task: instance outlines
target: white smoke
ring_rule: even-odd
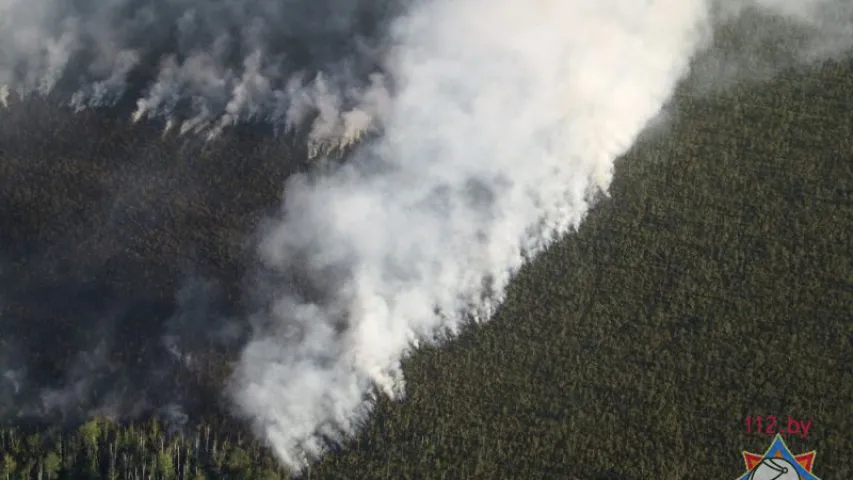
[[[368,413],[377,391],[399,399],[406,391],[400,362],[416,345],[457,333],[467,319],[487,320],[502,299],[509,280],[526,260],[579,225],[596,195],[609,189],[614,163],[654,121],[699,52],[711,43],[714,23],[733,20],[751,8],[761,8],[814,35],[798,49],[795,61],[809,63],[847,53],[853,40],[850,3],[831,0],[420,0],[394,22],[392,32],[377,39],[350,40],[361,5],[384,13],[385,2],[322,0],[170,1],[120,0],[75,2],[80,11],[59,0],[0,0],[0,103],[7,104],[12,91],[19,96],[53,93],[64,78],[73,84],[68,100],[75,109],[112,105],[131,89],[131,72],[154,65],[144,91],[133,99],[133,120],[162,118],[167,129],[212,136],[238,122],[267,121],[284,130],[307,125],[310,154],[321,156],[356,143],[372,130],[380,135],[356,149],[347,162],[331,173],[293,177],[286,187],[282,217],[267,224],[259,254],[265,267],[257,286],[269,303],[252,317],[253,333],[232,378],[231,397],[286,465],[297,470],[323,451],[322,437],[336,440],[355,432]],[[303,68],[294,58],[300,52],[279,49],[293,42],[308,45],[318,64]],[[176,338],[163,339],[181,357]],[[347,47],[340,57],[329,53]]]
[[[609,188],[614,160],[625,152],[650,120],[656,116],[688,68],[691,56],[708,38],[708,7],[701,0],[627,1],[435,0],[417,7],[397,23],[389,72],[400,85],[379,141],[356,152],[348,164],[335,173],[312,180],[295,177],[285,189],[285,218],[267,234],[260,252],[267,266],[285,276],[300,275],[279,291],[271,308],[257,322],[254,340],[246,347],[235,380],[235,397],[286,464],[296,469],[323,450],[319,434],[336,439],[353,432],[369,408],[368,391],[373,384],[394,398],[404,391],[400,361],[413,345],[459,329],[468,313],[485,320],[501,299],[510,277],[526,260],[581,222],[595,193]],[[309,296],[291,285],[308,286]]]
[[[260,122],[274,125],[278,131],[293,131],[307,122],[314,122],[308,140],[315,151],[343,148],[380,125],[388,87],[377,70],[379,31],[377,25],[394,11],[385,0],[128,0],[0,0],[0,105],[7,106],[11,92],[22,98],[34,95],[57,94],[75,110],[114,105],[129,94],[137,108],[130,114],[131,120],[161,119],[166,129],[215,137],[225,128],[241,122]],[[152,78],[142,88],[133,84],[145,76]]]
[[[811,68],[828,60],[844,60],[853,46],[853,2],[837,0],[727,0],[713,4],[717,24],[722,24],[718,37],[725,37],[722,47],[703,52],[691,75],[691,89],[694,93],[709,94],[723,90],[736,84],[754,83],[766,81],[786,70],[797,68]]]
[[[234,377],[234,397],[285,464],[297,470],[324,451],[324,439],[337,440],[354,433],[369,411],[374,387],[397,399],[405,392],[400,362],[416,344],[458,331],[469,315],[480,321],[489,317],[502,298],[509,279],[526,260],[581,223],[595,193],[608,191],[616,158],[624,154],[673,93],[697,53],[710,43],[713,20],[736,12],[702,0],[432,0],[417,6],[395,24],[388,73],[400,87],[386,116],[382,138],[356,151],[351,161],[335,173],[317,178],[295,177],[286,187],[282,220],[268,230],[259,252],[268,268],[281,277],[268,309],[255,318],[255,331]],[[813,18],[821,5],[791,10],[792,2],[763,0],[759,3],[796,22]]]

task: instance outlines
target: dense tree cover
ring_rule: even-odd
[[[222,438],[209,427],[200,427],[191,435],[171,435],[154,419],[140,425],[118,425],[104,418],[92,418],[72,433],[52,429],[46,432],[25,434],[13,427],[0,431],[0,450],[3,454],[0,470],[0,479],[34,478],[48,480],[62,478],[122,479],[141,479],[154,478],[166,480],[226,478],[252,480],[269,480],[283,478],[283,473],[275,461],[255,443],[246,441],[240,436],[232,439]]]
[[[580,229],[527,266],[512,285],[508,298],[493,322],[472,328],[443,348],[424,347],[406,362],[409,397],[402,403],[381,400],[363,433],[306,471],[307,478],[576,478],[580,479],[735,478],[744,470],[740,451],[764,452],[771,437],[745,432],[746,415],[792,415],[813,420],[809,437],[785,436],[794,453],[817,449],[815,472],[820,478],[853,478],[853,368],[853,76],[853,67],[834,64],[819,72],[782,74],[771,85],[754,85],[709,98],[680,93],[666,128],[644,139],[619,163],[611,197],[597,205]],[[96,418],[74,428],[38,431],[9,427],[0,433],[0,479],[51,478],[287,478],[270,456],[248,433],[201,424],[175,437],[156,422],[118,424]],[[156,247],[153,235],[140,237],[134,248],[165,265],[179,254],[179,243]],[[205,210],[221,207],[212,196],[208,201],[175,200],[178,212],[194,212],[210,221],[193,224],[209,233],[219,228]],[[214,264],[228,265],[216,239],[199,234]],[[247,195],[275,190],[277,175],[268,187],[246,188]],[[197,383],[216,384],[225,374],[216,371]],[[225,216],[221,221],[236,228],[246,221]]]

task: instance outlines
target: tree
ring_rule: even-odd
[[[253,471],[252,459],[243,448],[236,446],[228,455],[226,465],[229,473],[233,476],[240,479],[252,479],[256,478]]]
[[[176,477],[173,460],[168,450],[161,450],[157,456],[157,472],[161,475],[164,480],[172,480]]]
[[[61,468],[61,460],[59,456],[55,451],[51,450],[45,457],[43,462],[44,470],[47,480],[56,480],[59,476],[59,472]]]
[[[0,466],[0,472],[4,476],[5,480],[10,480],[14,478],[13,476],[16,472],[17,463],[13,457],[9,452],[4,455],[2,466]]]
[[[93,448],[97,448],[97,444],[101,431],[101,427],[97,418],[93,418],[79,427],[78,431],[82,440],[87,447]]]

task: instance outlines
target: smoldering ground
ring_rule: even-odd
[[[9,95],[53,94],[57,101],[77,109],[117,105],[135,120],[155,119],[180,132],[204,132],[212,136],[239,122],[259,122],[290,130],[308,121],[314,143],[322,143],[333,136],[356,136],[370,126],[371,118],[381,113],[387,87],[378,73],[384,24],[403,4],[386,0],[342,1],[289,1],[253,0],[241,3],[228,0],[200,1],[117,0],[108,2],[40,0],[35,2],[9,0],[0,5],[0,89],[0,100],[7,101]]]
[[[241,318],[242,277],[253,261],[246,247],[262,211],[276,202],[284,179],[329,141],[364,133],[381,109],[386,93],[377,63],[383,24],[401,4],[381,1],[197,2],[120,1],[116,2],[11,1],[0,4],[0,99],[6,108],[0,115],[0,218],[2,305],[0,336],[2,340],[0,414],[5,417],[74,422],[94,413],[128,417],[176,405],[198,411],[218,397],[218,383],[227,373],[226,361],[215,356],[236,349],[245,334],[246,320]],[[212,145],[168,133],[210,132],[240,122],[250,125],[231,130]]]
[[[228,136],[227,147],[207,152],[176,142],[163,141],[157,128],[130,125],[94,112],[75,114],[33,99],[23,108],[15,107],[0,119],[0,238],[3,248],[0,271],[3,300],[0,306],[0,384],[0,414],[5,420],[65,422],[72,424],[96,412],[123,418],[150,413],[175,403],[191,413],[215,410],[221,378],[227,375],[225,358],[242,340],[241,278],[252,260],[246,248],[246,234],[278,195],[284,178],[300,166],[283,140],[251,133]]]
[[[10,3],[0,33],[4,81],[25,100],[3,113],[3,216],[3,356],[8,412],[78,411],[80,415],[108,407],[122,414],[170,405],[178,399],[209,403],[185,378],[215,390],[229,376],[229,398],[286,465],[297,469],[324,450],[323,441],[353,433],[365,418],[377,389],[399,399],[406,389],[399,361],[416,345],[459,330],[467,317],[486,319],[498,307],[506,284],[524,261],[579,225],[596,194],[609,188],[614,163],[653,120],[692,67],[706,87],[763,79],[775,73],[773,61],[756,74],[740,75],[745,56],[715,55],[712,27],[761,14],[772,32],[802,36],[780,52],[789,65],[812,65],[849,51],[850,8],[843,2],[766,0],[719,2],[677,0],[652,2],[431,0],[401,7],[390,3],[226,2],[72,3],[60,10],[48,10],[52,2]],[[356,148],[341,167],[290,178],[281,213],[259,214],[276,202],[283,183],[321,144],[348,145],[373,127],[376,137]],[[206,377],[195,370],[199,356],[218,349],[239,357],[233,368]],[[218,128],[259,121],[304,136],[276,136]],[[161,133],[169,125],[180,131],[225,135],[207,146]],[[69,102],[72,108],[112,105],[111,112],[84,110],[76,116],[50,106]],[[50,91],[47,105],[27,94]],[[161,375],[165,369],[190,374],[176,379]],[[137,117],[162,123],[129,125]],[[712,73],[730,72],[717,84]]]

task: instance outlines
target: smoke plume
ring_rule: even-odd
[[[62,101],[79,110],[90,107],[114,106],[128,97],[133,103],[131,118],[161,120],[166,131],[204,133],[210,138],[241,121],[271,124],[279,131],[290,130],[310,122],[308,138],[312,148],[319,151],[340,147],[331,141],[353,142],[376,126],[387,102],[388,91],[377,65],[382,21],[398,7],[385,0],[255,0],[243,1],[221,0],[81,0],[70,2],[59,0],[3,0],[0,4],[0,104],[7,105],[11,91],[21,97],[59,92]]]
[[[277,284],[266,309],[255,318],[253,339],[244,351],[235,379],[234,397],[288,466],[298,468],[323,451],[322,439],[351,435],[369,412],[373,387],[396,399],[405,392],[400,360],[420,342],[434,341],[458,330],[468,318],[487,319],[499,303],[512,274],[529,258],[580,224],[597,192],[606,192],[612,178],[614,160],[625,152],[671,96],[695,54],[710,44],[713,19],[737,14],[732,5],[712,5],[702,0],[640,1],[601,1],[435,0],[418,5],[394,24],[388,73],[399,86],[379,140],[356,151],[346,165],[328,176],[293,178],[286,188],[282,220],[270,227],[259,252]],[[821,16],[840,13],[838,4],[813,2],[809,5],[764,1],[758,5],[805,27],[819,25]],[[845,49],[849,44],[814,45],[803,53],[810,58]]]
[[[698,57],[705,87],[764,78],[778,71],[778,62],[741,76],[748,53],[772,38],[792,39],[782,54],[785,65],[806,65],[848,54],[852,43],[853,10],[846,2],[827,0],[425,0],[404,5],[372,1],[112,1],[2,0],[0,13],[0,101],[37,94],[57,95],[79,109],[132,102],[132,119],[162,119],[165,129],[214,135],[239,122],[263,122],[282,130],[304,130],[312,156],[360,142],[343,163],[328,170],[292,176],[286,184],[280,215],[262,224],[258,253],[262,266],[252,279],[252,295],[260,304],[250,316],[252,332],[229,383],[228,396],[287,466],[296,470],[323,453],[326,439],[339,440],[359,429],[378,393],[401,399],[406,389],[400,361],[421,343],[448,339],[468,322],[487,320],[501,302],[508,283],[524,262],[579,225],[590,206],[611,184],[614,162],[657,117]],[[769,26],[759,32],[737,31],[731,50],[712,54],[716,30],[761,15]],[[190,363],[172,334],[165,340],[176,359]],[[197,331],[197,327],[175,317],[175,331]],[[15,385],[17,369],[4,372],[5,382]],[[78,370],[84,371],[96,358],[84,358]]]

